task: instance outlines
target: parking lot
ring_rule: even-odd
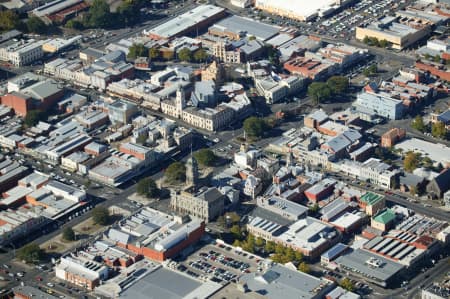
[[[217,244],[213,245],[207,245],[203,247],[189,256],[188,259],[173,266],[174,268],[191,276],[202,279],[210,279],[219,283],[235,282],[239,276],[245,273],[249,273],[258,271],[262,271],[262,260],[254,255],[244,252],[236,250],[226,245]]]

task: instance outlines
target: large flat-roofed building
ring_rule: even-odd
[[[124,221],[119,224],[119,227],[111,228],[107,234],[109,240],[112,241],[117,245],[154,260],[159,261],[163,261],[174,256],[187,247],[199,241],[204,232],[205,224],[197,218],[193,218],[190,222],[183,222],[182,217],[174,217],[159,211],[147,207],[132,215]]]
[[[4,44],[0,45],[0,60],[7,61],[17,67],[20,67],[31,63],[42,58],[44,54],[42,46],[47,42],[45,40],[35,41],[37,40],[29,39],[31,40],[9,41]]]
[[[391,43],[392,48],[400,50],[413,44],[427,35],[431,31],[429,26],[425,25],[418,27],[419,23],[415,24],[418,26],[410,26],[410,24],[406,23],[405,24],[397,22],[397,17],[386,17],[365,27],[356,27],[356,39],[360,40],[364,40],[365,37],[376,38],[379,40],[385,40]]]
[[[338,257],[336,261],[340,268],[362,276],[366,279],[374,283],[383,287],[387,287],[392,281],[405,267],[405,266],[378,255],[362,249],[356,249],[348,254]]]
[[[396,120],[400,119],[404,113],[404,106],[402,100],[391,97],[388,93],[382,92],[362,92],[357,95],[357,99],[353,104],[356,110],[365,112],[369,114],[381,116],[389,119]]]
[[[308,274],[299,271],[293,270],[281,265],[275,264],[262,273],[255,272],[242,275],[239,279],[238,283],[242,285],[245,284],[249,291],[254,292],[257,294],[264,294],[265,298],[273,299],[290,298],[317,299],[326,297],[324,296],[334,288],[334,282],[323,278],[318,278]]]
[[[212,5],[200,5],[195,8],[162,24],[154,28],[148,30],[144,30],[144,34],[155,39],[169,39],[187,34],[195,31],[199,31],[216,21],[220,19],[226,15],[225,9]]]
[[[257,206],[270,211],[279,215],[291,221],[295,221],[300,219],[306,217],[308,210],[308,208],[299,204],[285,199],[281,197],[276,196],[266,197],[257,197]]]
[[[247,225],[247,230],[257,237],[260,237],[266,240],[275,242],[291,248],[302,253],[307,259],[315,259],[339,241],[341,236],[337,230],[330,225],[326,223],[311,217],[306,217],[295,222],[288,221],[289,225],[281,225],[287,223],[286,219],[276,219],[274,221],[257,216],[252,219]],[[273,218],[278,215],[274,214]],[[284,221],[286,223],[280,223]]]
[[[238,16],[231,16],[216,23],[208,29],[209,34],[225,37],[235,40],[239,40],[245,37],[250,37],[252,36],[261,41],[265,41],[273,37],[278,34],[280,28],[275,26],[259,22],[251,19]]]
[[[434,143],[426,141],[421,139],[415,138],[406,139],[398,143],[395,147],[397,149],[401,149],[405,153],[412,151],[416,153],[422,154],[422,156],[430,158],[435,164],[441,163],[445,167],[450,167],[450,147],[440,143]]]
[[[70,17],[74,16],[78,13],[88,8],[90,6],[82,0],[57,0],[46,3],[34,9],[31,14],[42,19],[45,23],[50,23],[54,21],[63,21]]]
[[[89,290],[93,290],[98,284],[99,286],[101,280],[106,280],[108,277],[109,269],[104,265],[93,260],[87,258],[81,255],[78,256],[73,254],[61,257],[59,264],[55,266],[56,277],[71,283],[85,288]]]
[[[268,12],[274,14],[298,20],[303,21],[309,21],[319,16],[326,16],[334,12],[341,5],[352,2],[352,0],[318,0],[314,1],[302,0],[255,0],[255,7]]]

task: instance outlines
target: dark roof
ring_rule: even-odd
[[[434,180],[437,186],[440,190],[441,192],[445,192],[450,189],[450,168],[447,168],[447,169],[441,172]]]

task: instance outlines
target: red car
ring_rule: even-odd
[[[42,281],[42,277],[38,276],[36,278],[37,281]]]

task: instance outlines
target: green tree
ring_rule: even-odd
[[[422,132],[424,132],[426,128],[422,117],[419,115],[417,115],[414,119],[411,125],[413,128]]]
[[[446,138],[447,132],[444,122],[438,121],[432,124],[431,132],[434,137],[439,138]]]
[[[234,238],[237,239],[241,239],[242,237],[242,233],[241,229],[239,225],[236,224],[234,225],[230,228],[230,233],[232,233]]]
[[[205,62],[208,58],[208,53],[203,49],[199,49],[194,53],[193,57],[196,62]]]
[[[217,159],[217,157],[212,150],[208,149],[202,149],[194,153],[194,156],[195,158],[201,166],[213,166]]]
[[[275,243],[272,241],[266,241],[264,249],[266,253],[270,253],[269,254],[274,252],[275,250]]]
[[[305,273],[310,273],[311,270],[310,269],[309,265],[304,262],[301,262],[298,267],[298,270]]]
[[[348,78],[344,76],[333,76],[329,78],[326,83],[333,93],[338,94],[344,93],[346,92],[348,88],[349,82]]]
[[[31,127],[35,125],[40,121],[45,119],[45,113],[39,110],[30,110],[26,115],[24,119],[24,123],[27,127]]]
[[[418,155],[413,152],[408,152],[405,157],[404,160],[404,169],[409,172],[411,172],[418,167],[419,164],[419,160]]]
[[[278,243],[277,245],[276,243],[275,249],[275,253],[278,254],[283,255],[285,251],[285,248],[282,244]]]
[[[350,291],[354,291],[354,288],[353,284],[349,278],[345,278],[341,280],[340,286],[346,290],[352,292]]]
[[[125,26],[129,26],[134,24],[138,22],[140,14],[139,10],[139,6],[135,0],[135,2],[131,1],[126,1],[121,3],[117,9],[118,18]]]
[[[260,248],[264,246],[265,244],[265,240],[263,238],[259,237],[258,236],[255,240],[255,246],[260,247]]]
[[[165,176],[166,180],[170,183],[181,183],[185,181],[186,177],[186,168],[184,164],[180,162],[175,162],[170,165],[167,168],[165,172]]]
[[[157,186],[155,182],[152,178],[148,177],[147,177],[138,181],[136,189],[138,194],[141,195],[145,196],[148,198],[154,198],[158,196],[160,191]]]
[[[228,218],[232,224],[239,224],[241,219],[241,217],[235,212],[229,212],[225,214],[226,218]]]
[[[294,255],[295,262],[299,263],[303,261],[303,254],[299,251],[295,251],[295,257]]]
[[[127,56],[127,57],[131,59],[134,59],[138,57],[147,57],[148,55],[148,51],[143,44],[134,44],[129,48],[129,52]]]
[[[369,44],[370,40],[368,36],[364,36],[363,41],[362,39],[363,43],[368,44]]]
[[[86,19],[86,27],[99,28],[107,28],[112,24],[114,20],[113,15],[110,11],[110,7],[108,3],[104,0],[94,0],[91,5]]]
[[[29,17],[26,23],[26,26],[29,32],[40,34],[43,34],[47,32],[48,26],[39,18],[35,16],[30,16],[32,17]]]
[[[316,105],[317,105],[322,101],[324,101],[330,98],[332,94],[332,91],[326,83],[322,82],[312,82],[308,87],[308,96],[310,96],[313,100]]]
[[[268,127],[266,122],[263,118],[253,117],[248,117],[244,122],[243,127],[245,132],[247,136],[254,138],[259,138],[263,137],[264,133],[266,132],[267,128]]]
[[[63,230],[62,234],[62,238],[67,241],[74,241],[75,239],[75,233],[72,227],[67,227]]]
[[[182,48],[178,53],[178,57],[181,61],[190,62],[192,59],[192,55],[191,51],[187,48]]]
[[[441,58],[439,54],[436,54],[433,59],[434,62],[439,63],[441,62]]]
[[[280,66],[280,52],[274,47],[270,45],[267,45],[266,47],[267,57],[269,58],[269,62],[274,66],[277,68]]]
[[[241,241],[237,239],[234,240],[232,245],[235,247],[241,247]]]
[[[110,222],[111,218],[109,210],[105,207],[97,206],[99,207],[95,207],[92,211],[92,218],[95,224],[99,224],[103,226],[108,225]]]
[[[390,46],[390,43],[385,39],[381,40],[380,40],[378,45],[380,46],[378,47],[385,48],[386,48]]]
[[[318,204],[316,203],[310,206],[309,207],[309,211],[314,214],[318,212],[320,208]]]
[[[70,19],[72,20],[67,21],[65,25],[66,28],[78,30],[83,30],[84,28],[83,23],[81,21],[74,19]]]
[[[159,49],[158,49],[154,47],[153,47],[149,49],[149,58],[152,60],[158,59],[160,57],[160,53]]]
[[[39,262],[44,258],[45,254],[44,250],[43,250],[35,243],[31,243],[24,246],[20,249],[18,250],[17,255],[18,259],[25,261],[27,263],[37,263]]]
[[[0,11],[0,31],[6,31],[11,30],[17,28],[20,24],[20,20],[17,14],[11,10]]]

